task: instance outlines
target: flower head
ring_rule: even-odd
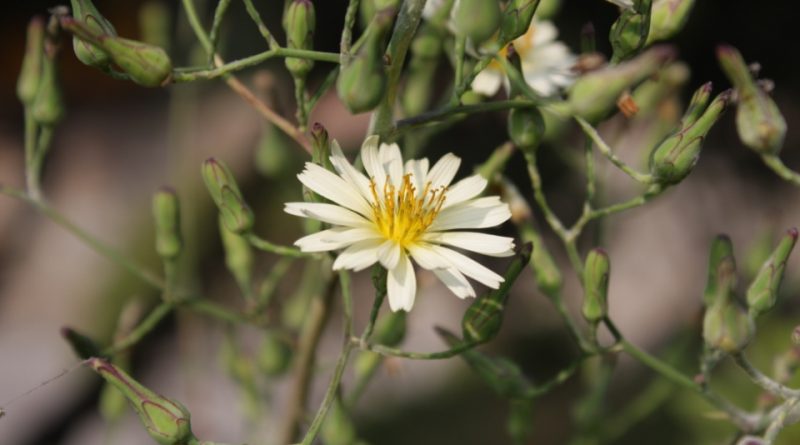
[[[298,177],[304,185],[333,203],[293,202],[286,204],[285,211],[290,214],[319,220],[330,224],[332,228],[300,238],[294,244],[306,252],[340,251],[333,265],[334,269],[362,270],[378,262],[388,271],[387,290],[390,307],[393,311],[412,309],[416,294],[416,278],[411,259],[424,269],[430,270],[459,298],[474,297],[475,293],[466,276],[492,288],[498,288],[504,278],[452,248],[456,248],[498,257],[513,255],[514,239],[465,230],[497,226],[510,218],[510,208],[496,196],[478,198],[488,183],[481,175],[470,176],[451,185],[460,164],[460,159],[452,154],[445,155],[429,169],[428,159],[403,161],[397,144],[379,144],[378,136],[370,136],[362,145],[361,156],[367,175],[355,170],[334,140],[331,161],[336,173],[327,170],[316,164],[308,163]]]
[[[537,20],[535,16],[527,32],[513,41],[515,49],[520,55],[522,67],[522,73],[526,82],[534,91],[543,96],[549,96],[570,85],[575,78],[572,69],[577,59],[570,51],[566,44],[556,39],[559,31],[551,21]],[[493,62],[477,75],[472,83],[472,90],[487,96],[492,96],[497,93],[501,85],[509,83],[499,63]],[[500,57],[505,57],[506,48],[501,51]]]

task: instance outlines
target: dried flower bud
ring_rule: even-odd
[[[183,245],[181,234],[180,221],[179,200],[174,190],[165,187],[156,192],[152,202],[155,225],[156,249],[157,253],[164,259],[172,260],[180,254]]]
[[[503,17],[500,8],[500,3],[496,0],[460,0],[454,5],[453,16],[453,23],[457,33],[468,38],[477,45],[482,43],[492,37],[497,31],[501,23]]]
[[[796,243],[798,236],[798,229],[792,228],[786,233],[770,256],[764,263],[748,289],[746,294],[748,306],[753,316],[757,316],[767,311],[773,307],[777,299],[778,290],[783,277],[784,271],[788,258]]]
[[[225,226],[234,233],[242,234],[250,230],[254,222],[254,216],[251,210],[242,197],[234,176],[226,164],[213,158],[209,158],[203,163],[201,172],[207,188],[213,200],[217,206]]]
[[[647,45],[660,41],[668,39],[679,32],[683,28],[694,5],[695,0],[654,0],[652,7],[649,32],[647,38]]]
[[[309,50],[313,49],[313,39],[316,23],[315,9],[313,3],[309,0],[292,0],[287,6],[285,13],[284,22],[288,48]],[[314,61],[309,59],[305,59],[289,57],[285,59],[285,64],[288,70],[296,77],[305,77],[313,67]]]
[[[607,254],[602,248],[595,248],[590,251],[585,261],[583,277],[584,297],[582,309],[582,313],[584,317],[590,324],[595,325],[601,321],[607,315],[608,309],[608,302],[607,298],[609,281],[610,267],[610,262]]]
[[[259,370],[269,376],[278,376],[283,374],[288,370],[291,363],[292,353],[292,349],[286,338],[272,331],[267,331],[264,335],[256,359]]]
[[[91,358],[86,362],[95,372],[122,392],[131,404],[149,435],[157,442],[162,445],[177,445],[184,444],[191,440],[196,440],[192,433],[190,423],[190,414],[186,408],[177,402],[159,395],[142,385],[116,366],[104,360],[97,358]]]
[[[45,25],[44,20],[40,15],[32,18],[28,25],[26,39],[26,48],[21,67],[17,83],[17,95],[20,101],[26,106],[31,106],[41,83],[44,59]]]
[[[365,112],[371,110],[377,106],[383,98],[387,81],[383,58],[384,52],[384,37],[392,22],[392,11],[381,11],[375,15],[367,31],[366,41],[355,56],[341,66],[337,82],[337,94],[347,108],[354,114]]]
[[[612,62],[618,62],[628,59],[636,54],[644,47],[647,40],[650,28],[652,0],[634,0],[632,8],[622,9],[619,17],[612,25],[609,38],[613,49]]]
[[[99,12],[91,0],[71,0],[72,12],[72,16],[76,19],[84,23],[87,28],[95,35],[103,35],[116,36],[117,34],[113,25],[104,17]],[[73,49],[77,58],[83,63],[89,66],[104,70],[108,69],[112,62],[110,55],[100,47],[77,37],[73,37]]]
[[[219,229],[225,254],[225,262],[226,266],[235,279],[240,288],[248,292],[251,286],[254,257],[251,244],[244,237],[239,234],[232,231],[227,227],[223,213],[220,213],[219,220]]]
[[[540,0],[510,0],[503,12],[502,21],[500,29],[500,43],[510,42],[526,33],[530,26],[534,14],[539,6]]]
[[[528,108],[514,108],[509,112],[507,130],[510,137],[514,144],[522,150],[535,150],[542,142],[545,132],[544,120],[541,113],[537,107],[530,107]]]
[[[786,123],[776,104],[768,94],[760,88],[753,78],[739,51],[731,46],[722,45],[717,48],[717,57],[723,70],[735,88],[738,95],[738,100],[736,120],[738,134],[744,144],[758,153],[766,155],[776,154],[781,150],[786,132]]]

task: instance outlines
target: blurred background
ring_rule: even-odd
[[[153,247],[149,199],[161,184],[174,187],[182,199],[188,283],[221,304],[241,307],[235,283],[223,266],[214,210],[199,175],[200,162],[213,155],[232,165],[257,216],[257,232],[267,239],[289,244],[302,233],[296,219],[282,213],[282,202],[301,199],[300,186],[292,179],[306,159],[304,152],[266,126],[257,114],[218,80],[150,90],[110,78],[76,61],[66,40],[59,63],[68,115],[58,127],[44,175],[44,191],[51,204],[83,228],[156,270],[159,266]],[[0,409],[0,445],[150,443],[130,412],[110,428],[97,412],[101,381],[85,369],[75,369],[77,360],[58,332],[67,325],[107,342],[111,337],[121,308],[134,299],[146,307],[157,300],[158,294],[21,202],[0,195]],[[738,140],[730,111],[711,132],[693,175],[649,205],[615,216],[582,238],[582,252],[598,244],[609,250],[613,267],[610,289],[612,316],[628,339],[665,358],[690,374],[696,372],[700,338],[700,296],[704,287],[708,246],[716,233],[728,233],[736,248],[744,287],[764,253],[787,228],[800,224],[800,193],[767,170]],[[253,407],[224,359],[226,326],[195,314],[177,312],[133,350],[132,370],[145,384],[186,404],[198,437],[229,443],[271,443],[286,395],[286,377],[271,379],[258,390],[278,408]],[[354,413],[359,435],[371,444],[509,444],[504,426],[508,409],[458,358],[444,361],[387,360]],[[538,401],[531,417],[534,433],[530,444],[567,444],[582,409],[600,409],[604,425],[613,432],[604,443],[634,444],[731,443],[732,428],[709,414],[711,408],[700,399],[654,379],[652,372],[621,356],[604,401],[594,408],[580,396],[593,383],[580,374]],[[717,66],[714,49],[722,41],[738,47],[747,61],[761,63],[761,76],[775,81],[774,97],[790,126],[782,156],[787,165],[800,170],[799,131],[800,62],[795,56],[797,16],[786,12],[791,2],[704,1],[696,3],[684,31],[672,42],[692,72],[678,99],[686,100],[698,86],[711,79],[717,92],[730,86]],[[533,381],[543,381],[568,364],[577,352],[559,318],[526,271],[515,285],[502,335],[483,350],[515,359]],[[4,36],[0,44],[0,183],[23,187],[23,113],[14,93],[28,19],[62,2],[33,0],[8,3],[0,19]],[[568,161],[582,155],[582,139],[572,127],[561,139],[542,148],[541,167],[550,202],[565,222],[573,221],[581,210],[584,182]],[[473,116],[436,136],[422,154],[433,159],[451,150],[463,158],[462,176],[507,139],[504,112]],[[405,349],[431,351],[445,347],[431,329],[436,325],[457,329],[466,303],[451,297],[433,277],[420,273],[419,301],[409,318]],[[782,292],[785,303],[759,323],[758,338],[749,353],[764,370],[790,346],[790,332],[798,320],[799,261],[790,261]],[[618,14],[615,6],[599,0],[565,0],[555,20],[561,39],[578,52],[581,27],[592,21],[597,31],[598,50],[609,54],[608,29]],[[241,73],[241,79],[284,115],[293,116],[292,85],[281,59]],[[345,149],[356,150],[364,136],[369,115],[349,116],[333,92],[322,99],[311,120],[321,122]],[[222,30],[221,52],[228,61],[265,50],[264,43],[240,2],[233,2]],[[647,151],[646,119],[615,117],[600,128],[620,156],[638,162]],[[176,66],[196,65],[199,51],[177,1],[163,1],[169,14],[170,53]],[[337,52],[346,1],[317,1],[316,50]],[[96,5],[124,37],[141,37],[143,1],[96,1]],[[326,329],[311,408],[318,405],[340,346],[336,314]],[[759,392],[735,368],[724,365],[714,387],[749,409]],[[602,161],[603,199],[614,203],[635,194],[635,186]],[[371,303],[369,273],[355,274],[356,320],[363,326]],[[575,310],[581,293],[555,238],[539,224],[569,279],[564,292]],[[283,40],[280,24],[282,0],[256,2],[268,26]],[[531,193],[522,162],[511,162],[509,175],[526,197]],[[292,264],[278,295],[300,279],[302,268]],[[239,332],[245,351],[258,347],[257,332]],[[331,67],[318,62],[308,82],[317,86]],[[256,271],[264,275],[276,259],[260,254]],[[800,428],[789,428],[780,443],[800,442]],[[443,87],[452,74],[444,62],[435,82]],[[208,24],[214,1],[196,1]],[[645,390],[651,403],[626,409]],[[504,262],[489,265],[499,271]]]

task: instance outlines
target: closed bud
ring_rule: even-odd
[[[684,84],[689,80],[690,74],[689,66],[682,62],[676,62],[670,64],[658,72],[654,78],[645,81],[632,92],[633,100],[639,108],[638,116],[644,116],[649,117],[655,115],[659,118],[659,123],[671,125],[673,121],[677,119],[676,113],[672,111],[677,107],[667,106],[678,101],[676,99],[680,95]]]
[[[28,25],[26,37],[26,47],[17,83],[17,95],[20,101],[26,106],[31,105],[37,92],[41,83],[44,59],[45,25],[44,20],[40,15],[32,18]]]
[[[223,222],[230,231],[240,234],[247,232],[252,228],[254,221],[254,216],[251,210],[242,197],[239,188],[231,171],[224,163],[213,158],[209,158],[203,164],[201,171],[206,186],[221,215]]]
[[[316,23],[315,9],[313,3],[309,0],[292,0],[289,4],[285,12],[285,18],[284,22],[287,42],[287,47],[291,49],[300,49],[309,50],[313,49],[313,39]],[[314,60],[289,57],[285,58],[285,65],[292,75],[298,77],[305,77],[309,71],[313,68]]]
[[[292,354],[292,349],[286,338],[272,331],[269,331],[264,334],[256,360],[259,370],[269,376],[278,376],[284,374],[288,369],[291,362]]]
[[[573,113],[585,119],[591,123],[597,123],[605,117],[614,109],[618,98],[626,91],[633,88],[640,83],[657,72],[664,66],[674,59],[675,51],[671,46],[656,46],[630,60],[619,64],[590,72],[577,79],[570,90],[569,101]]]
[[[93,357],[102,356],[101,349],[96,342],[89,337],[69,327],[62,327],[60,332],[65,341],[69,344],[76,356],[82,359],[86,359]]]
[[[650,22],[650,26],[646,44],[650,44],[654,42],[669,39],[680,31],[684,26],[688,18],[690,12],[696,0],[653,0]]]
[[[312,125],[310,133],[312,140],[312,161],[330,170],[331,165],[330,163],[331,141],[329,135],[325,127],[321,123],[317,122]]]
[[[392,22],[393,10],[385,10],[376,14],[367,31],[366,40],[359,52],[341,66],[337,82],[337,94],[349,111],[355,114],[369,111],[376,107],[382,99],[386,88],[387,78],[384,66],[384,37]]]
[[[525,108],[515,108],[510,111],[508,117],[508,133],[514,144],[522,150],[535,150],[542,142],[545,132],[544,120],[541,113],[537,107],[527,107]]]
[[[739,352],[749,343],[753,336],[755,330],[752,318],[733,300],[718,300],[714,305],[706,309],[703,322],[703,337],[706,344],[709,348],[731,354]]]
[[[115,36],[117,35],[115,28],[106,18],[101,15],[91,0],[71,0],[72,12],[72,16],[83,23],[93,34]],[[112,62],[110,55],[100,47],[90,42],[73,37],[73,49],[77,58],[86,65],[105,70],[109,68]]]
[[[434,94],[434,78],[442,48],[442,31],[426,21],[420,27],[411,44],[411,56],[407,75],[401,97],[401,104],[406,116],[414,116],[426,111]]]
[[[167,188],[162,188],[154,195],[152,203],[155,226],[156,248],[157,253],[164,259],[170,260],[176,258],[180,253],[182,249],[182,241],[180,225],[180,215],[178,198],[174,190]]]
[[[253,262],[254,258],[251,245],[244,237],[228,228],[225,219],[224,213],[221,212],[219,218],[219,229],[225,254],[225,265],[234,277],[238,285],[248,294],[251,286]]]
[[[784,274],[784,270],[789,256],[795,245],[798,237],[798,229],[792,228],[786,233],[768,259],[764,263],[748,289],[746,295],[749,308],[751,312],[755,317],[767,311],[773,307],[777,299],[778,290]]]
[[[159,395],[142,385],[116,366],[104,360],[97,358],[91,358],[86,362],[95,372],[125,395],[148,433],[156,442],[162,445],[181,445],[196,439],[192,433],[190,423],[190,414],[184,406],[177,402]]]
[[[610,268],[610,262],[607,254],[603,249],[595,248],[589,252],[585,261],[583,277],[584,297],[582,309],[582,313],[585,319],[591,324],[595,325],[601,321],[608,313],[608,301],[607,297],[608,291]]]
[[[719,301],[728,301],[736,285],[736,265],[732,243],[729,237],[725,235],[718,235],[712,242],[709,257],[707,282],[703,297],[703,303],[706,307],[710,307]]]
[[[358,438],[355,426],[340,397],[337,396],[333,399],[320,431],[320,435],[323,441],[327,445],[351,445],[355,444]]]
[[[500,31],[500,37],[499,39],[501,43],[509,42],[521,36],[527,32],[529,28],[534,14],[539,6],[540,0],[510,0],[503,13]]]
[[[534,272],[534,276],[537,286],[542,293],[551,298],[558,295],[563,285],[563,277],[559,268],[543,241],[540,235],[531,223],[527,222],[520,228],[522,241],[532,243],[533,250],[530,264]]]
[[[525,243],[519,250],[516,256],[506,271],[504,279],[499,288],[490,292],[472,303],[465,313],[462,319],[463,338],[468,341],[481,343],[489,341],[496,336],[501,327],[505,304],[508,298],[510,288],[522,270],[529,263],[532,247],[531,243]]]
[[[663,184],[675,184],[683,180],[693,169],[698,159],[705,136],[721,115],[730,100],[730,91],[724,92],[717,96],[713,102],[707,106],[711,90],[710,82],[700,88],[695,94],[678,128],[664,139],[651,153],[650,164],[651,173],[657,181]]]
[[[645,45],[647,41],[650,28],[651,15],[651,11],[653,0],[634,0],[632,8],[623,8],[619,17],[612,25],[609,38],[613,51],[612,62],[616,63],[630,58],[638,53]]]
[[[490,38],[497,32],[502,20],[502,13],[500,7],[500,3],[496,0],[460,0],[454,5],[453,16],[453,22],[456,32],[460,35],[468,38],[477,45],[482,43]]]
[[[766,93],[754,79],[738,50],[730,46],[722,45],[717,48],[717,57],[724,72],[736,89],[738,99],[736,120],[737,130],[741,141],[747,146],[762,155],[773,155],[778,153],[782,148],[786,132],[786,122],[772,98]]]
[[[57,58],[58,47],[53,37],[48,37],[45,42],[41,76],[36,93],[31,104],[31,115],[34,120],[41,125],[52,126],[56,124],[63,118],[65,111],[58,75]]]

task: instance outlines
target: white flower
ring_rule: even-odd
[[[526,82],[534,91],[543,96],[549,96],[570,85],[574,80],[575,76],[572,69],[576,61],[576,57],[563,42],[556,40],[558,32],[554,24],[549,21],[541,21],[534,18],[527,32],[513,41],[515,49],[520,56],[522,72]],[[487,96],[492,96],[496,94],[502,84],[508,84],[505,74],[498,62],[492,62],[489,66],[478,74],[472,82],[472,90]],[[499,57],[505,57],[507,49],[503,48]]]
[[[284,206],[288,214],[316,219],[331,224],[332,228],[300,238],[295,243],[303,252],[319,252],[343,249],[338,255],[333,265],[334,270],[347,269],[362,270],[378,262],[388,271],[387,290],[390,307],[393,311],[412,309],[416,294],[416,278],[411,258],[421,267],[431,271],[459,298],[474,297],[475,291],[467,280],[467,276],[491,288],[498,288],[504,278],[451,247],[498,257],[513,255],[514,239],[465,230],[497,226],[510,218],[510,208],[496,196],[477,198],[488,182],[478,174],[450,185],[460,165],[460,159],[452,154],[444,155],[431,169],[427,159],[403,161],[397,144],[379,144],[377,135],[366,139],[361,150],[361,158],[368,176],[355,169],[345,157],[337,144],[333,142],[331,161],[336,173],[309,162],[298,176],[302,184],[333,203],[290,202]]]

